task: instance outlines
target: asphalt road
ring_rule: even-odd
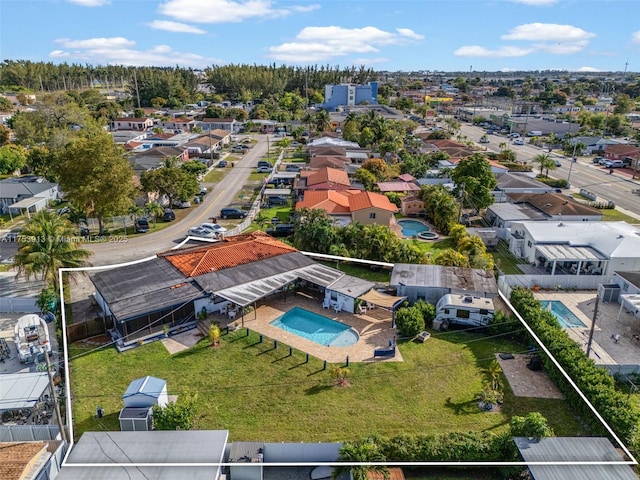
[[[208,221],[212,217],[219,217],[220,209],[234,202],[238,193],[244,185],[250,173],[254,171],[258,161],[267,151],[267,137],[263,135],[256,135],[257,142],[239,161],[235,161],[235,167],[228,166],[229,170],[222,181],[212,186],[208,185],[209,193],[204,196],[202,204],[195,208],[183,219],[160,231],[131,237],[117,238],[110,242],[84,244],[84,247],[94,252],[90,260],[93,266],[99,266],[110,265],[149,257],[172,248],[185,239],[188,228]]]
[[[569,180],[570,186],[569,193],[578,193],[580,188],[584,188],[596,194],[598,199],[603,201],[607,200],[613,201],[620,210],[634,216],[640,216],[640,196],[632,193],[633,190],[640,189],[640,179],[633,179],[631,170],[614,169],[614,173],[610,175],[608,169],[592,163],[592,157],[579,157],[577,162],[572,164],[571,158],[554,152],[551,157],[561,160],[561,165],[557,170],[548,172],[550,177]],[[522,146],[514,145],[510,143],[509,148],[516,153],[518,161],[531,163],[532,158],[542,153],[549,153],[544,149],[526,144]],[[477,141],[485,133],[484,129],[468,125],[461,125],[462,134],[467,136],[469,140]],[[490,151],[499,152],[501,143],[505,142],[509,143],[509,139],[503,135],[488,135],[491,143],[482,145]]]

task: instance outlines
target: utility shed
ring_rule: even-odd
[[[152,430],[152,407],[146,407],[144,408],[125,408],[121,410],[119,417],[120,427],[121,431],[148,431]]]
[[[150,407],[157,405],[164,408],[168,403],[168,398],[166,381],[152,376],[147,376],[136,379],[132,381],[122,397],[125,407],[141,408]]]
[[[525,462],[567,462],[563,465],[532,465],[528,467],[532,477],[535,480],[637,480],[637,476],[633,472],[632,467],[624,464],[618,465],[606,462],[620,462],[624,460],[616,450],[608,439],[603,437],[550,437],[541,439],[537,441],[524,437],[515,437],[514,440],[521,456]],[[603,462],[599,464],[582,465],[578,464],[569,464],[569,462]]]

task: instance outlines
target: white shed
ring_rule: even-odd
[[[166,406],[169,402],[167,390],[166,381],[155,377],[147,376],[132,381],[123,396],[124,407],[139,408],[151,407],[155,405],[162,407]]]

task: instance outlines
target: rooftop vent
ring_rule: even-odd
[[[556,226],[561,227],[563,227],[565,225],[561,222]]]
[[[622,234],[620,234],[615,238],[620,239],[624,237]]]

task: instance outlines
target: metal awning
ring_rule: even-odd
[[[555,261],[583,261],[587,260],[598,261],[607,259],[590,247],[575,247],[567,245],[557,244],[555,245],[538,245],[536,248],[539,254],[543,256],[548,260]]]
[[[287,197],[291,196],[292,190],[289,188],[266,188],[263,195],[266,197],[273,196],[285,196]]]
[[[312,264],[301,268],[224,289],[215,292],[216,295],[243,307],[249,305],[299,279],[306,280],[317,285],[326,287],[331,284],[344,275],[344,273],[329,267],[318,264]]]
[[[46,202],[48,198],[42,197],[29,197],[31,198],[26,198],[19,201],[10,205],[9,208],[23,209],[24,208],[28,209],[42,202]]]

